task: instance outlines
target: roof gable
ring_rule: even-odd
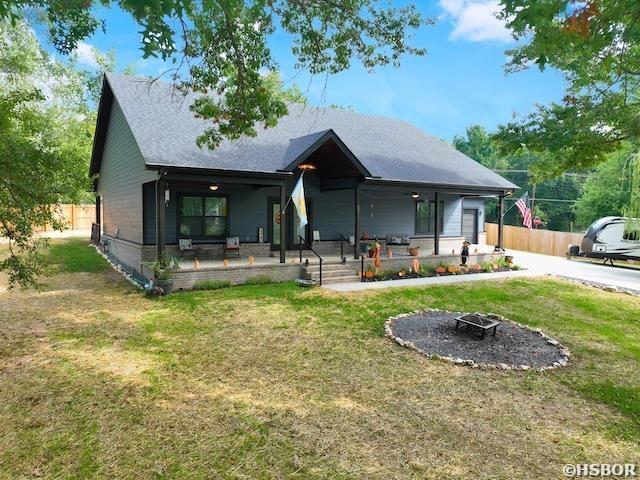
[[[337,148],[358,172],[361,176],[366,177],[373,176],[362,164],[332,129],[318,132],[302,137],[295,138],[290,141],[290,149],[293,145],[295,151],[301,149],[301,152],[283,169],[287,171],[292,171],[299,165],[311,157],[323,147],[329,144],[335,144]],[[291,155],[290,150],[288,150],[286,159]]]

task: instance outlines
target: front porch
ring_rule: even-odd
[[[214,280],[228,281],[232,284],[241,284],[255,280],[279,282],[311,277],[318,280],[320,262],[317,256],[308,250],[303,250],[301,263],[299,252],[288,252],[289,261],[281,264],[278,256],[258,256],[251,258],[237,258],[206,260],[185,259],[180,262],[180,266],[174,275],[174,289],[179,290],[193,289],[199,281]],[[355,259],[347,255],[343,262],[338,251],[333,254],[323,256],[323,284],[334,283],[338,281],[358,281],[362,270],[373,266],[373,258]],[[447,254],[435,255],[431,253],[412,256],[407,253],[395,253],[390,257],[386,255],[381,257],[381,270],[397,270],[410,268],[416,259],[423,265],[435,266],[439,264],[456,265],[460,263],[460,252],[452,250]],[[494,248],[486,245],[472,245],[468,264],[481,263],[491,258]],[[150,278],[153,274],[147,264],[143,273]]]

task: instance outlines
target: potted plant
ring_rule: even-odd
[[[173,273],[179,268],[178,261],[173,257],[163,257],[155,261],[152,266],[154,274],[154,280],[155,286],[159,287],[162,289],[164,296],[170,294],[173,290]]]
[[[374,277],[375,273],[374,269],[370,266],[368,266],[364,273],[364,274],[367,279],[371,279]]]

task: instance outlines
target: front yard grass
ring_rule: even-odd
[[[112,271],[82,240],[53,241],[50,261],[59,266],[44,292],[3,292],[0,300],[0,478],[441,478],[561,478],[564,463],[640,463],[640,299],[553,280],[515,280],[337,295],[319,289],[305,290],[290,284],[255,285],[208,291],[180,293],[161,299],[147,299]],[[427,307],[457,310],[494,312],[544,330],[568,346],[573,354],[569,367],[551,373],[479,371],[424,358],[383,338],[383,325],[388,316]]]

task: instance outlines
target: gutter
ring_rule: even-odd
[[[519,186],[509,187],[479,186],[452,184],[440,184],[421,182],[410,182],[398,180],[385,180],[378,177],[365,177],[364,184],[377,185],[400,186],[422,188],[432,188],[442,190],[455,190],[453,191],[468,190],[482,192],[495,192],[495,194],[503,194],[507,195],[520,188]]]

